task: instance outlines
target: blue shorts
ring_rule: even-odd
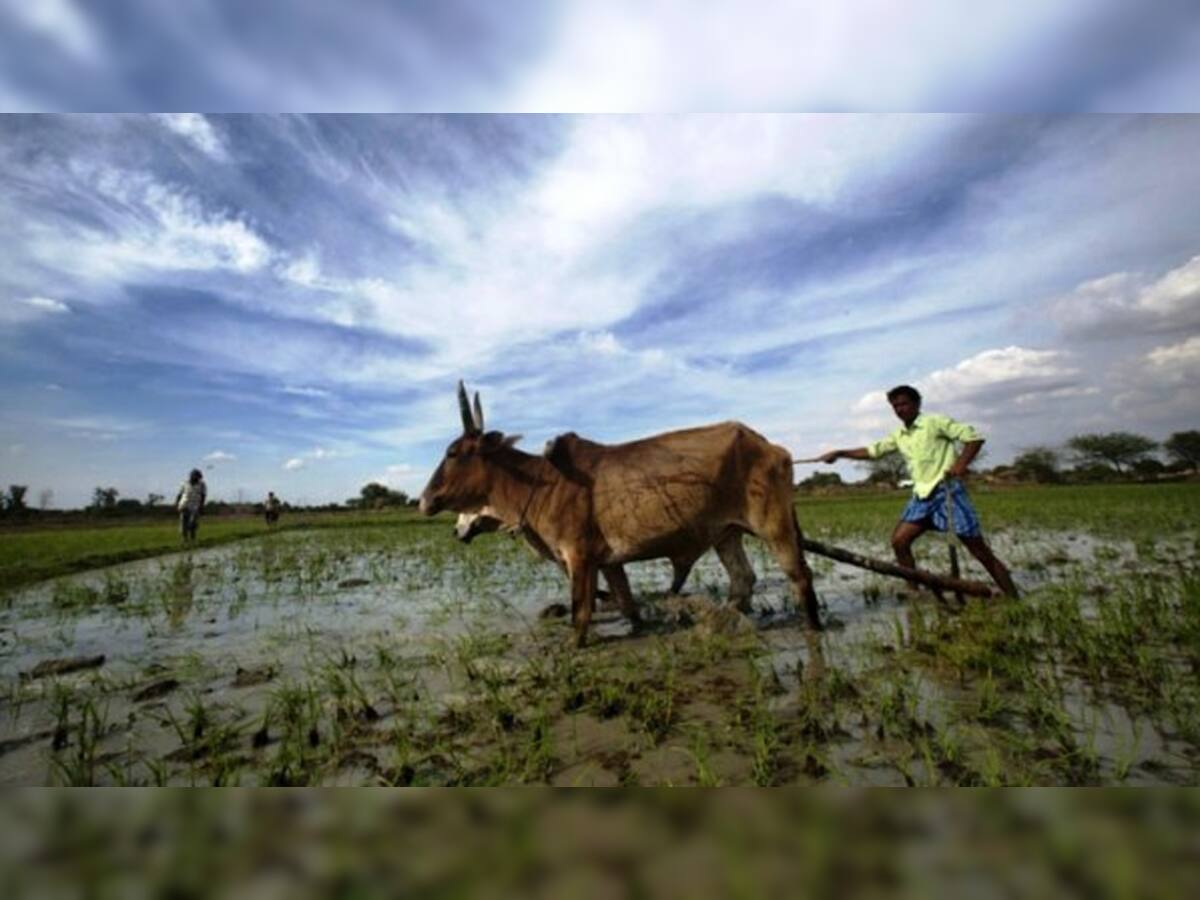
[[[947,531],[946,502],[946,490],[945,483],[939,483],[932,493],[924,499],[913,496],[903,511],[901,517],[902,521],[923,524],[939,532]],[[979,517],[965,489],[960,481],[953,481],[950,493],[953,506],[955,533],[961,537],[980,537],[982,533]]]

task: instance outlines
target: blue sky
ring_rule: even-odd
[[[52,489],[57,507],[85,504],[96,485],[115,485],[125,497],[172,492],[189,467],[204,465],[215,497],[258,499],[270,488],[291,501],[341,501],[373,479],[416,493],[457,431],[456,380],[481,391],[489,426],[523,434],[531,450],[565,429],[610,442],[722,419],[739,418],[802,455],[873,439],[894,424],[881,392],[898,381],[918,384],[932,407],[983,427],[995,463],[1026,445],[1052,443],[1084,430],[1134,429],[1157,437],[1200,425],[1200,124],[1196,116],[749,115],[599,116],[7,116],[0,119],[0,482]]]

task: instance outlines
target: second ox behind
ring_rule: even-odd
[[[421,496],[420,511],[429,516],[441,511],[474,512],[489,506],[496,518],[531,531],[565,567],[570,581],[572,617],[578,645],[584,644],[593,608],[598,574],[603,571],[627,616],[637,618],[621,564],[645,559],[682,557],[729,541],[730,536],[748,532],[762,539],[789,578],[796,600],[803,605],[811,627],[820,627],[818,606],[792,505],[792,455],[741,423],[731,422],[671,432],[618,445],[589,445],[603,451],[583,465],[573,434],[557,439],[544,456],[526,454],[514,446],[519,437],[482,429],[483,415],[477,394],[473,411],[460,381],[458,395],[464,431],[449,447]]]

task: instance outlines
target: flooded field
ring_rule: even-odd
[[[683,598],[665,597],[671,569],[666,561],[631,565],[629,574],[649,626],[635,635],[615,611],[600,610],[589,647],[573,650],[567,619],[547,614],[566,599],[565,578],[510,537],[495,535],[462,547],[441,520],[427,524],[274,533],[227,546],[176,553],[44,582],[8,593],[0,617],[0,784],[863,784],[1196,784],[1200,777],[1200,532],[1177,528],[1122,538],[1107,531],[999,528],[992,541],[1027,593],[1023,601],[957,604],[906,591],[897,581],[812,557],[828,629],[814,635],[791,607],[786,580],[756,540],[746,541],[759,578],[751,618],[725,608],[726,576],[711,552],[694,570]],[[810,535],[874,556],[883,556],[885,530],[823,529],[808,516]],[[927,537],[921,561],[944,571],[945,545]]]

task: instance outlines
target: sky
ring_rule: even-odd
[[[566,429],[606,442],[735,418],[802,456],[878,438],[895,425],[881,391],[905,381],[926,392],[927,406],[981,427],[994,465],[1026,446],[1058,442],[1081,431],[1127,429],[1157,437],[1200,426],[1200,121],[1198,116],[719,115],[611,116],[7,116],[0,119],[0,384],[0,482],[53,490],[55,507],[81,506],[97,486],[115,486],[125,498],[172,492],[192,465],[204,467],[214,498],[257,500],[270,489],[291,502],[341,502],[373,479],[416,494],[460,426],[454,389],[460,377],[481,394],[488,427],[521,434],[532,452]]]
[[[337,3],[297,3],[292,0],[106,0],[0,0],[0,108],[10,111],[399,112],[757,112],[774,111],[1133,112],[1200,111],[1200,17],[1194,0],[845,0],[754,0],[748,4],[714,0],[503,0],[343,0]]]
[[[295,503],[343,502],[371,479],[415,495],[460,427],[454,389],[460,377],[481,394],[489,426],[521,435],[532,453],[565,429],[607,442],[738,418],[802,456],[876,439],[895,425],[882,392],[904,381],[925,391],[928,407],[974,423],[988,434],[986,465],[1084,431],[1135,430],[1157,439],[1200,424],[1200,19],[1193,2],[875,0],[732,3],[616,0],[303,4],[222,0],[0,3],[0,233],[0,485],[27,484],[33,505],[83,506],[100,485],[134,498],[173,493],[189,468],[204,468],[214,498],[256,500],[270,490]],[[301,115],[314,109],[373,115]]]

